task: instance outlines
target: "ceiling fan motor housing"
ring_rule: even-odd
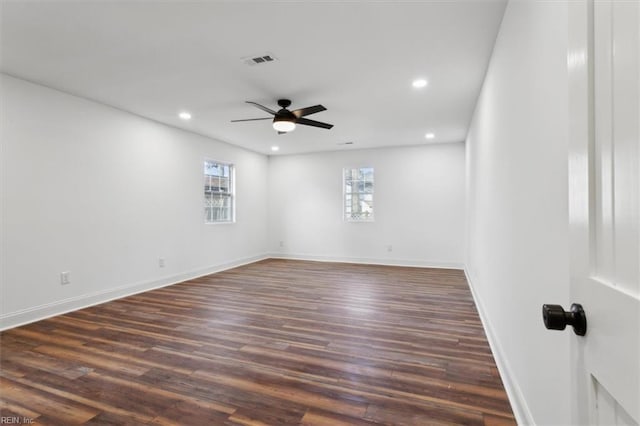
[[[279,110],[275,116],[274,117],[274,121],[296,121],[297,117],[290,111],[286,109],[282,108],[284,109]]]

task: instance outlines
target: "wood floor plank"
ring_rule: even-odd
[[[15,404],[20,404],[41,414],[48,413],[46,415],[56,419],[64,424],[82,424],[96,415],[98,411],[90,407],[63,398],[50,396],[37,391],[37,390],[4,378],[0,376],[0,387],[2,390],[2,399],[6,399]]]
[[[81,310],[0,333],[0,415],[34,418],[34,424],[193,425],[361,425],[372,424],[405,425],[515,425],[515,421],[463,273],[459,270],[313,262],[270,259]]]
[[[371,426],[379,423],[359,418],[355,418],[342,415],[332,412],[323,411],[316,409],[311,409],[307,411],[302,419],[300,424],[304,426]]]

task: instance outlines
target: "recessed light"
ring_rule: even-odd
[[[279,147],[277,146],[272,146],[271,148],[272,152],[273,150],[274,152],[279,151]]]
[[[190,120],[192,116],[191,115],[190,113],[186,112],[180,112],[179,114],[179,118],[181,118],[183,120]]]
[[[422,88],[426,87],[428,83],[427,80],[423,79],[417,79],[412,82],[412,86],[415,88]]]
[[[435,138],[435,134],[433,133],[426,133],[425,136],[426,139],[433,139]]]

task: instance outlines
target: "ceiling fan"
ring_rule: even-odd
[[[280,134],[290,132],[294,130],[297,124],[323,128],[327,129],[331,129],[334,125],[304,118],[305,116],[327,110],[324,106],[320,105],[312,106],[291,111],[287,109],[291,104],[290,99],[279,99],[277,102],[281,109],[277,112],[267,107],[251,101],[245,101],[266,112],[273,115],[273,119],[270,117],[249,119],[231,120],[233,122],[264,120],[273,120],[273,128]]]

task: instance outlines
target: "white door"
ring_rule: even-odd
[[[640,133],[640,0],[580,0],[569,2],[569,47],[568,51],[570,115],[569,200],[571,243],[571,297],[573,302],[581,304],[586,312],[587,331],[584,337],[571,334],[572,368],[573,424],[626,425],[640,425],[640,188],[639,157]]]

